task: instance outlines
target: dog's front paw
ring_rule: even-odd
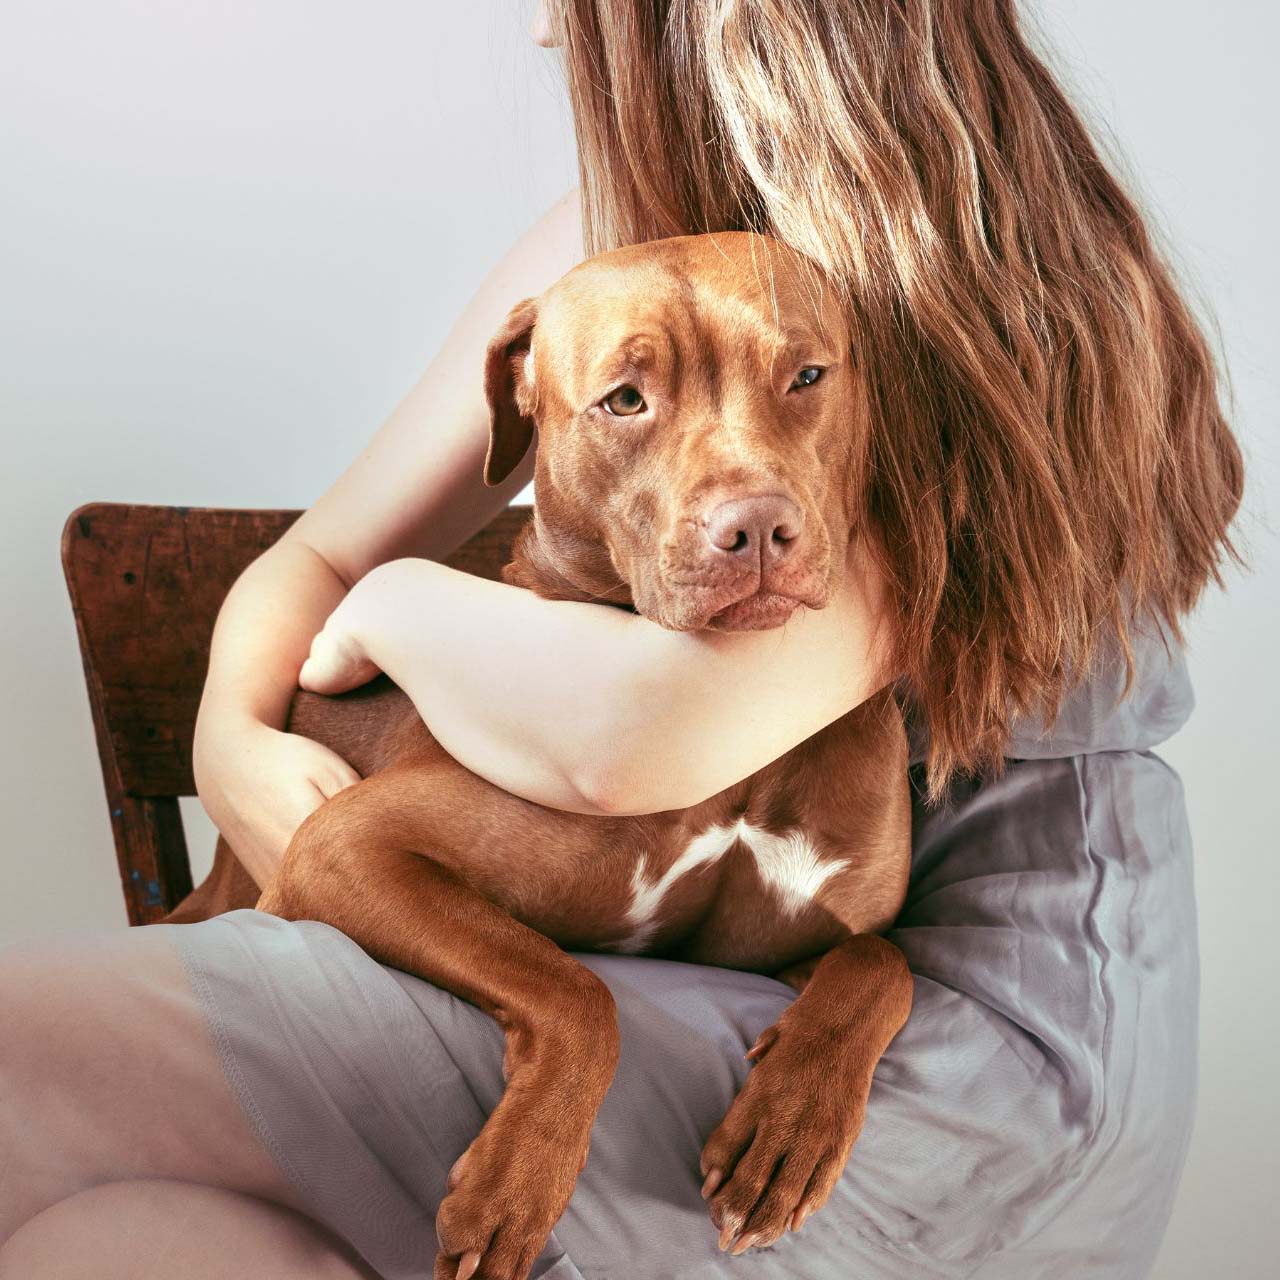
[[[567,1204],[587,1155],[588,1120],[580,1140],[571,1138],[572,1124],[557,1132],[554,1123],[523,1122],[501,1106],[453,1168],[448,1181],[448,1192],[439,1209],[436,1222],[440,1249],[435,1266],[435,1280],[524,1280]]]
[[[720,1232],[720,1248],[736,1254],[775,1243],[789,1227],[794,1231],[829,1198],[862,1126],[874,1060],[848,1036],[836,1035],[785,1015],[780,1023],[764,1032],[748,1055],[757,1062],[722,1123],[709,1138],[702,1153],[703,1197],[708,1200],[712,1220]]]

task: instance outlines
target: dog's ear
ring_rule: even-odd
[[[498,485],[509,476],[525,455],[533,439],[536,391],[527,375],[526,360],[530,352],[537,311],[536,299],[525,299],[514,306],[488,346],[485,364],[485,390],[490,412],[490,440],[484,468],[484,482],[490,486]]]

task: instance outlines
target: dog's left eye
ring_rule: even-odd
[[[613,416],[633,416],[643,411],[647,405],[637,387],[623,384],[612,392],[601,402],[605,411]]]
[[[808,366],[800,370],[789,389],[796,390],[811,386],[819,381],[824,371],[820,366]]]

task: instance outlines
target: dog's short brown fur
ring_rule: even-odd
[[[366,779],[325,804],[299,829],[259,907],[286,917],[329,921],[379,959],[436,983],[492,1013],[506,1032],[507,1093],[453,1172],[439,1215],[438,1277],[524,1277],[566,1204],[587,1154],[589,1128],[615,1068],[619,1040],[609,991],[562,948],[639,952],[778,974],[801,993],[755,1047],[749,1080],[701,1154],[706,1194],[724,1245],[770,1244],[828,1197],[860,1129],[874,1065],[907,1016],[912,985],[902,955],[880,937],[902,903],[908,870],[909,824],[905,734],[889,693],[881,693],[757,773],[691,809],[632,817],[588,817],[541,807],[506,793],[460,766],[437,744],[403,695],[384,682],[340,701],[299,694],[290,727],[338,750]],[[778,627],[799,606],[822,608],[859,524],[864,403],[842,311],[801,259],[764,237],[728,234],[674,239],[612,252],[580,265],[538,299],[519,304],[491,345],[485,374],[493,425],[486,479],[507,476],[538,434],[535,517],[517,542],[506,580],[550,597],[615,602],[674,629]]]

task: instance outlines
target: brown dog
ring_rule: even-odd
[[[881,693],[751,777],[691,809],[625,818],[588,817],[539,807],[496,788],[456,763],[433,739],[405,697],[384,682],[358,698],[297,697],[291,728],[332,746],[364,775],[301,826],[259,908],[286,917],[328,921],[381,961],[426,978],[491,1013],[505,1030],[508,1091],[454,1170],[439,1215],[438,1277],[524,1277],[570,1197],[619,1048],[614,1009],[606,987],[562,948],[638,952],[777,974],[801,994],[753,1048],[750,1078],[702,1153],[703,1186],[724,1247],[770,1244],[827,1199],[860,1129],[874,1066],[908,1014],[912,982],[900,952],[879,937],[901,907],[909,865],[909,814],[905,734],[889,693]],[[503,480],[538,436],[535,516],[517,542],[506,580],[551,597],[615,602],[674,629],[779,627],[799,605],[823,608],[859,523],[864,403],[841,308],[804,260],[762,236],[727,234],[673,239],[608,253],[578,266],[538,299],[519,303],[489,348],[485,382],[493,419],[486,480]]]

